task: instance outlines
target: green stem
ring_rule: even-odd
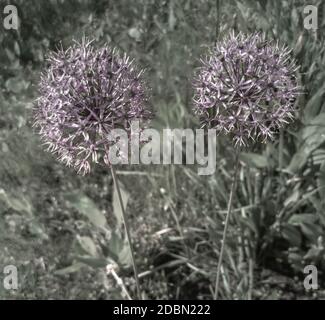
[[[220,277],[222,262],[225,248],[227,232],[229,224],[230,216],[231,215],[233,198],[235,188],[237,179],[237,175],[239,164],[239,149],[240,148],[236,149],[235,162],[235,169],[234,173],[233,180],[229,197],[227,211],[225,223],[222,240],[217,269],[216,282],[214,295],[214,299],[216,300],[218,299],[219,285],[220,281]]]
[[[284,134],[283,129],[280,129],[279,147],[278,154],[278,164],[280,173],[280,175],[283,168],[283,156],[284,138]]]
[[[126,235],[130,250],[131,254],[131,257],[133,268],[136,283],[138,299],[142,300],[141,292],[139,283],[139,279],[136,264],[135,265],[134,253],[130,235],[129,227],[127,223],[126,215],[124,207],[120,190],[118,181],[117,179],[115,170],[111,164],[111,171],[113,179],[114,184],[118,195],[119,202],[121,209],[123,221],[125,229]]]
[[[220,0],[216,0],[215,5],[216,3],[216,19],[215,36],[215,44],[216,44],[219,37],[220,29]]]

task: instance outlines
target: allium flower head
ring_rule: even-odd
[[[40,83],[40,95],[34,109],[34,123],[43,139],[49,150],[57,155],[59,160],[85,174],[89,172],[92,162],[103,162],[109,166],[108,151],[112,142],[107,138],[112,129],[123,129],[130,133],[130,125],[133,120],[138,120],[142,127],[152,116],[152,111],[148,103],[145,84],[142,78],[143,71],[137,69],[127,55],[121,55],[106,46],[96,50],[90,42],[83,39],[82,43],[76,43],[66,50],[60,49],[56,52],[51,52],[48,57],[49,67],[43,72]]]
[[[290,55],[290,51],[285,46],[280,47],[277,43],[266,41],[265,36],[258,33],[247,36],[241,33],[237,35],[232,33],[212,49],[207,57],[201,60],[202,65],[198,70],[194,83],[195,94],[194,99],[194,111],[200,116],[203,127],[215,128],[219,133],[223,132],[231,135],[236,146],[246,146],[251,141],[260,141],[264,142],[268,139],[272,139],[277,130],[294,118],[294,102],[297,96],[301,91],[297,83],[296,72],[298,68]]]

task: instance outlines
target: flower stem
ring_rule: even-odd
[[[129,227],[127,222],[126,215],[122,199],[118,181],[117,179],[115,170],[113,166],[112,165],[110,166],[114,184],[115,185],[118,196],[119,202],[121,208],[123,221],[125,229],[126,235],[130,250],[131,254],[131,257],[133,268],[136,283],[138,299],[142,300],[141,292],[139,283],[139,279],[136,264],[135,265],[134,253],[130,235]]]
[[[219,37],[220,31],[220,0],[216,0],[215,2],[216,8],[215,7],[216,11],[216,18],[215,16],[216,20],[215,33],[215,45],[217,42]]]
[[[236,184],[239,160],[239,148],[236,149],[235,162],[235,169],[233,177],[233,180],[230,193],[228,202],[226,218],[223,232],[223,236],[222,240],[217,269],[216,282],[214,295],[214,299],[217,300],[218,299],[218,295],[220,278],[221,269],[223,257],[226,241],[227,231],[229,223],[230,215],[231,215],[232,207],[233,196]]]

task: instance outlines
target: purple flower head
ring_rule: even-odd
[[[230,134],[233,139],[235,146],[247,146],[251,140],[264,142],[269,139],[273,139],[275,133],[282,127],[294,118],[294,103],[301,90],[297,83],[296,72],[298,68],[290,56],[290,51],[285,46],[281,47],[276,43],[266,41],[265,36],[258,33],[247,36],[241,33],[237,35],[232,33],[212,49],[207,57],[201,60],[202,64],[198,71],[194,81],[194,112],[199,115],[203,127],[214,128],[220,133]]]
[[[34,124],[39,130],[40,135],[50,151],[58,156],[59,160],[85,174],[90,171],[91,163],[103,162],[109,166],[108,151],[112,142],[108,140],[108,134],[114,129],[123,129],[130,133],[131,121],[138,120],[142,128],[153,115],[146,93],[146,86],[142,78],[143,71],[137,69],[127,55],[121,55],[106,46],[96,50],[89,41],[83,40],[81,44],[77,42],[66,50],[61,49],[56,52],[51,52],[48,57],[49,67],[43,72],[40,83],[40,95],[34,109]]]

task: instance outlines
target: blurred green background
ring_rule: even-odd
[[[6,4],[17,5],[20,22],[18,31],[5,29],[0,25],[0,299],[118,299],[125,298],[113,277],[105,274],[105,265],[113,260],[120,266],[117,272],[133,297],[135,288],[127,245],[123,239],[119,209],[109,170],[99,166],[87,177],[81,177],[59,163],[42,149],[39,139],[32,131],[32,105],[37,96],[37,85],[47,50],[53,50],[61,42],[68,47],[74,39],[80,40],[84,35],[95,39],[96,46],[106,43],[129,53],[139,65],[147,69],[146,76],[151,88],[151,101],[158,115],[152,125],[156,128],[198,128],[199,124],[192,111],[191,79],[199,58],[209,46],[232,30],[245,32],[264,31],[270,39],[277,39],[291,48],[301,67],[300,80],[306,92],[298,100],[298,120],[283,131],[275,142],[245,150],[240,157],[240,178],[234,199],[234,207],[225,255],[220,297],[230,299],[325,299],[324,257],[325,199],[325,90],[324,19],[325,7],[323,1],[219,0],[48,0],[0,0],[0,12]],[[130,219],[142,289],[146,297],[152,299],[212,299],[224,218],[233,170],[234,154],[227,138],[219,137],[218,141],[216,173],[210,176],[198,176],[196,166],[180,165],[118,167],[118,174]],[[318,266],[319,290],[308,292],[303,288],[304,268],[308,263]],[[4,290],[2,268],[10,264],[18,266],[19,290]],[[308,3],[318,7],[318,31],[306,30],[303,22],[306,15],[303,10]]]

